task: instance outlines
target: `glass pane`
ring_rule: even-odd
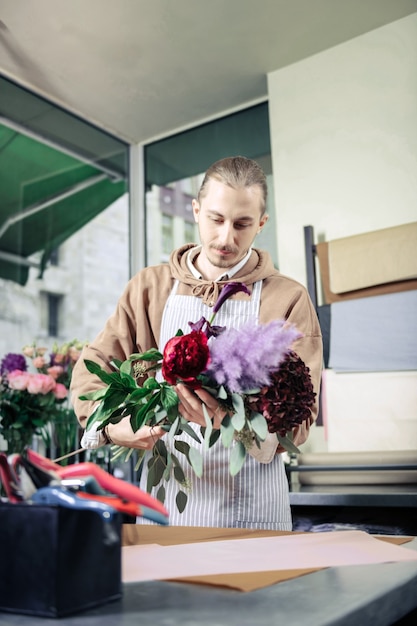
[[[48,369],[57,347],[77,340],[82,343],[93,340],[114,310],[117,301],[129,277],[129,235],[128,146],[114,138],[7,81],[2,83],[0,147],[0,363],[9,352],[23,358],[23,346],[46,347],[44,371]],[[70,423],[71,450],[78,447],[77,423],[67,398],[61,405],[63,422],[59,427],[62,434]],[[4,403],[4,376],[0,386],[0,435],[5,434],[3,427],[9,414]],[[30,355],[25,357],[26,368],[33,373],[40,371]],[[53,438],[49,440],[50,449],[63,451],[61,444]],[[0,450],[7,447],[4,437],[0,436]],[[36,437],[37,445],[46,445],[44,439]]]

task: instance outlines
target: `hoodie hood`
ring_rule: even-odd
[[[216,281],[200,279],[196,279],[191,273],[187,265],[187,256],[190,249],[197,246],[194,244],[188,244],[178,249],[173,251],[170,257],[169,263],[173,277],[177,280],[190,286],[194,296],[201,297],[206,305],[212,307],[216,301],[223,286],[230,281]],[[274,267],[270,256],[268,252],[254,248],[248,261],[242,269],[233,276],[233,280],[244,283],[251,291],[254,283],[280,273]]]

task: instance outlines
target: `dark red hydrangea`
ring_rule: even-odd
[[[269,387],[264,387],[259,396],[255,396],[251,402],[251,408],[264,416],[267,422],[269,433],[279,433],[282,437],[311,416],[311,410],[314,404],[316,395],[314,391],[309,369],[298,355],[290,351],[276,372],[271,375],[271,383]]]
[[[208,341],[204,332],[198,331],[192,331],[191,333],[174,337],[168,341],[164,349],[162,367],[162,375],[167,382],[173,385],[180,381],[190,384],[195,384],[197,376],[205,370],[209,361],[209,354]]]

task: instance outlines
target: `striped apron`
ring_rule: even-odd
[[[186,434],[179,437],[193,446],[198,446],[203,456],[203,477],[197,478],[182,453],[177,453],[188,482],[191,486],[187,493],[188,501],[184,511],[180,514],[176,506],[175,499],[180,485],[172,476],[169,482],[165,483],[166,495],[165,504],[170,514],[170,524],[188,526],[254,528],[277,530],[292,530],[292,525],[289,501],[288,484],[281,454],[276,455],[271,463],[261,464],[248,455],[240,472],[233,478],[229,473],[230,448],[225,448],[219,439],[209,451]],[[203,316],[209,320],[212,311],[198,297],[177,295],[178,280],[174,285],[164,309],[161,328],[160,352],[168,341],[180,328],[185,333],[190,332],[189,321],[196,322]],[[215,325],[239,328],[248,321],[258,321],[262,281],[255,283],[250,301],[227,300],[222,306],[215,319]],[[143,473],[141,477],[141,487],[146,490],[147,462],[150,452],[145,458]],[[201,439],[199,425],[191,424]],[[147,523],[142,518],[138,518],[138,523]],[[155,495],[157,488],[151,493]]]

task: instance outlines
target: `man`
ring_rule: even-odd
[[[98,388],[101,382],[89,374],[82,359],[91,359],[106,368],[112,359],[125,360],[129,355],[156,347],[161,351],[168,340],[176,334],[178,328],[188,329],[188,322],[210,317],[210,310],[223,286],[232,280],[244,283],[251,292],[251,298],[237,293],[216,315],[216,325],[239,327],[252,319],[265,324],[274,319],[285,319],[294,324],[303,336],[294,344],[294,349],[310,369],[315,390],[318,396],[322,364],[322,339],[317,317],[305,288],[295,281],[279,273],[274,267],[268,253],[252,248],[255,237],[266,225],[268,218],[266,211],[267,185],[265,175],[255,161],[242,157],[230,157],[216,162],[207,171],[197,198],[193,202],[193,214],[199,230],[201,245],[188,244],[173,252],[168,264],[145,268],[130,280],[114,312],[99,335],[84,351],[74,370],[72,380],[72,398],[80,424],[85,427],[87,419],[94,407],[93,403],[80,401],[79,396]],[[269,435],[260,450],[254,445],[238,475],[232,478],[229,474],[230,449],[223,447],[220,441],[208,450],[204,450],[204,473],[201,479],[194,478],[191,469],[188,477],[192,484],[187,505],[182,515],[176,510],[174,481],[167,482],[165,503],[170,513],[170,524],[176,525],[217,526],[292,530],[287,482],[282,459],[275,435]],[[152,449],[156,440],[165,434],[161,427],[143,427],[134,433],[127,417],[117,424],[109,424],[103,432],[86,433],[82,443],[86,447],[95,447],[109,442],[133,448]],[[215,398],[203,390],[192,390],[183,385],[177,385],[181,414],[197,427],[206,423],[201,405],[205,404],[215,428],[219,428],[223,415]],[[294,441],[296,445],[304,442],[317,413],[317,405],[308,421],[294,429]],[[198,445],[194,440],[182,435],[192,445]]]

